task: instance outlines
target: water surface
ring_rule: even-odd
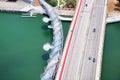
[[[120,23],[115,23],[111,24],[108,24],[106,30],[105,40],[104,51],[103,58],[102,73],[101,80],[120,80]]]
[[[40,78],[40,74],[42,74],[44,72],[44,68],[47,64],[47,54],[51,52],[45,52],[42,47],[47,42],[52,42],[52,30],[43,28],[49,24],[46,24],[42,21],[43,15],[39,15],[35,18],[22,18],[20,13],[12,13],[0,12],[0,80],[39,80]],[[63,22],[64,28],[63,26],[65,36],[67,35],[67,31],[69,27],[70,23],[71,22]]]

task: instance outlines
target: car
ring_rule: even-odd
[[[89,57],[87,58],[90,60],[93,58]]]
[[[93,32],[96,32],[96,28],[95,29],[94,27]]]
[[[93,62],[97,61],[95,60],[97,59],[93,58]]]

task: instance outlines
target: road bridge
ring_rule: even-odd
[[[57,72],[56,79],[54,80],[100,80],[101,70],[102,54],[104,42],[104,37],[106,20],[106,16],[107,0],[79,0],[74,18],[73,19],[71,26],[69,30],[67,38],[63,52],[61,60],[58,71]]]

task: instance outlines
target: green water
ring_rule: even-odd
[[[105,40],[104,51],[103,58],[102,73],[101,80],[120,80],[120,23],[115,23],[111,24],[108,24],[106,30]]]
[[[0,12],[0,80],[39,80],[40,78],[40,73],[41,75],[44,71],[44,67],[47,65],[47,61],[45,57],[49,52],[45,52],[42,48],[43,44],[47,42],[52,42],[52,30],[48,29],[48,30],[43,29],[43,25],[44,27],[48,25],[43,22],[42,21],[43,15],[39,15],[35,18],[23,18],[22,19],[21,14],[15,13],[10,13]],[[120,23],[115,23],[113,24],[108,24],[106,29],[105,40],[104,51],[103,60],[102,71],[101,80],[120,80],[120,37]],[[63,22],[62,25],[63,23],[64,36],[66,37],[70,22]]]
[[[0,80],[39,80],[40,78],[40,74],[42,74],[44,70],[44,68],[47,64],[47,60],[45,60],[45,55],[49,53],[50,52],[45,52],[42,47],[46,42],[52,42],[52,30],[48,29],[49,30],[44,30],[42,27],[46,25],[49,25],[42,22],[43,15],[39,15],[35,18],[23,18],[22,19],[21,14],[15,13],[10,13],[0,12]],[[66,36],[70,23],[71,22],[63,22],[64,35]]]

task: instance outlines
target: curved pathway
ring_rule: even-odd
[[[44,74],[41,76],[41,80],[53,80],[57,70],[56,71],[59,60],[59,58],[62,52],[63,44],[63,34],[62,25],[58,15],[51,6],[47,4],[44,0],[39,0],[39,1],[41,5],[45,11],[46,14],[50,17],[52,29],[53,29],[53,40],[52,44],[53,48],[52,47],[51,52],[49,58],[47,68],[46,66],[45,71]]]

